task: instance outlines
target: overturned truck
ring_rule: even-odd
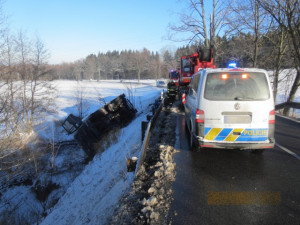
[[[83,122],[77,117],[71,114],[64,122],[63,125],[64,128],[68,133],[75,132],[74,138],[87,154],[91,158],[95,155],[98,145],[101,139],[110,131],[118,127],[123,127],[129,123],[134,118],[137,111],[129,100],[122,94],[93,113],[88,116]]]

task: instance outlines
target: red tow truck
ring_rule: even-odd
[[[187,92],[188,86],[190,83],[191,79],[193,75],[194,74],[205,68],[216,68],[216,67],[213,63],[213,47],[210,47],[210,49],[199,49],[197,52],[190,55],[184,56],[181,57],[181,68],[179,76],[180,76],[179,82],[179,86],[178,90],[179,98],[181,98],[182,94]]]
[[[213,63],[213,49],[212,47],[209,49],[201,49],[197,52],[190,55],[184,56],[181,57],[181,68],[180,81],[180,85],[183,86],[189,84],[192,76],[195,73],[199,72],[201,69],[206,68],[216,68],[216,67]]]

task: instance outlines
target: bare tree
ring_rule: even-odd
[[[215,38],[224,27],[225,23],[224,17],[227,6],[226,5],[227,1],[215,0],[212,1],[212,10],[208,13],[205,11],[206,7],[204,0],[189,0],[188,3],[187,11],[178,13],[180,17],[180,25],[170,24],[169,26],[170,34],[169,39],[176,41],[181,41],[190,43],[203,41],[204,47],[208,48],[212,45],[216,44],[215,42]],[[181,33],[188,35],[178,39],[176,36]]]
[[[21,120],[24,122],[23,126],[27,129],[31,130],[31,128],[25,126],[30,125],[26,122],[29,122],[29,113],[28,109],[29,107],[28,103],[29,101],[27,93],[28,93],[27,87],[28,89],[29,71],[31,62],[30,59],[31,59],[30,54],[32,50],[31,48],[32,44],[26,35],[24,31],[20,30],[15,39],[15,49],[17,58],[16,67],[16,71],[20,76],[21,81],[22,79],[22,115],[23,119]]]
[[[134,55],[132,64],[133,63],[135,70],[136,68],[137,74],[138,82],[140,82],[142,72],[148,69],[149,68],[149,64],[148,60],[150,55],[150,52],[146,49],[145,48],[141,51],[137,51]]]
[[[265,14],[263,9],[259,5],[256,0],[248,0],[242,1],[236,0],[231,2],[230,10],[226,19],[228,21],[229,33],[233,35],[238,35],[241,33],[250,33],[252,38],[252,42],[248,50],[251,54],[252,64],[253,67],[257,67],[258,61],[259,49],[262,45],[262,41],[261,37],[266,29],[266,25],[269,21],[268,22],[269,17]]]
[[[152,70],[155,71],[155,78],[156,80],[162,77],[162,69],[163,65],[160,59],[160,57],[158,53],[157,52],[153,61],[152,60],[152,65],[150,66],[154,69]]]
[[[15,135],[19,135],[19,130],[18,126],[20,113],[20,108],[18,103],[18,99],[20,99],[20,95],[18,90],[19,86],[16,82],[17,78],[16,74],[14,70],[15,69],[14,65],[15,61],[14,56],[14,49],[13,37],[7,32],[4,38],[4,42],[2,52],[2,58],[1,60],[4,66],[3,73],[3,77],[6,82],[5,84],[6,88],[4,89],[6,93],[6,99],[7,105],[5,113],[6,116],[5,121],[5,131],[8,136],[11,132]]]
[[[287,101],[293,101],[295,97],[297,90],[300,85],[300,67],[299,69],[300,61],[300,24],[299,20],[300,10],[300,4],[298,0],[257,0],[258,4],[265,9],[268,13],[277,23],[280,28],[284,30],[288,33],[288,40],[290,41],[292,48],[290,48],[291,53],[292,52],[295,68],[297,72],[296,76],[289,95]],[[285,107],[284,111],[284,115],[289,115],[290,109]]]
[[[49,71],[47,68],[47,61],[49,56],[48,52],[40,38],[37,37],[33,45],[32,58],[32,62],[31,69],[29,77],[29,104],[28,102],[29,108],[29,118],[27,122],[27,129],[29,133],[31,132],[34,124],[34,120],[39,119],[39,115],[52,111],[51,106],[53,106],[53,93],[55,90],[51,84],[48,80],[43,80],[43,78]]]
[[[3,66],[2,75],[6,82],[2,90],[5,90],[6,98],[6,103],[5,113],[6,117],[5,122],[7,136],[8,135],[12,134],[17,135],[21,132],[31,133],[34,125],[43,114],[48,112],[53,103],[52,99],[53,89],[50,82],[42,78],[48,73],[47,62],[48,54],[42,41],[38,38],[34,41],[29,40],[26,36],[24,32],[20,31],[15,39],[12,35],[7,34],[2,50],[2,57],[1,62]],[[2,97],[4,97],[2,92]]]
[[[100,70],[104,72],[104,74],[100,77],[103,79],[108,79],[108,74],[110,73],[112,65],[111,61],[107,55],[102,54],[98,54],[98,63]]]
[[[288,37],[288,33],[283,29],[280,28],[282,27],[278,27],[273,30],[265,35],[265,36],[270,43],[272,43],[273,46],[270,57],[271,57],[272,64],[274,68],[273,75],[273,91],[274,101],[276,102],[277,95],[279,82],[280,82],[279,77],[280,72],[283,68],[283,64],[284,58],[285,57],[289,46],[288,47],[288,42],[286,41]]]
[[[86,65],[87,69],[86,70],[87,74],[87,78],[89,79],[93,79],[96,78],[96,73],[97,75],[98,73],[98,62],[97,57],[93,54],[89,55],[86,59]],[[99,78],[99,77],[97,78],[98,80]]]
[[[177,69],[178,65],[178,59],[175,58],[175,49],[173,49],[170,47],[165,47],[161,49],[162,60],[165,67],[167,67],[168,70],[173,69]]]
[[[76,99],[76,107],[78,115],[78,118],[79,116],[82,120],[86,115],[87,117],[87,113],[90,107],[87,101],[85,100],[87,93],[84,87],[82,86],[81,85],[80,81],[77,82],[77,87],[75,95]]]

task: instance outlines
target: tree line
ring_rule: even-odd
[[[105,53],[92,54],[81,60],[71,63],[64,63],[57,65],[49,65],[49,79],[74,79],[72,80],[89,79],[97,80],[106,79],[152,79],[167,78],[170,70],[180,68],[180,60],[181,56],[188,55],[196,52],[200,48],[207,48],[201,41],[174,49],[163,48],[161,52],[151,52],[147,49],[140,50],[109,51]],[[279,67],[278,71],[285,68],[294,68],[293,52],[292,48],[289,44],[288,39],[284,39],[281,44],[285,47],[284,53],[280,53],[280,63],[278,66],[278,59],[274,57],[277,53],[279,47],[268,38],[272,37],[277,40],[280,36],[277,31],[267,33],[269,37],[263,36],[257,37],[260,44],[259,50],[256,54],[256,62],[254,62],[253,49],[253,39],[255,38],[250,32],[246,33],[241,32],[237,35],[228,37],[225,35],[216,37],[214,42],[218,48],[214,48],[214,64],[219,68],[226,67],[230,60],[235,59],[238,63],[239,67],[252,67],[261,68],[269,70],[275,70]]]
[[[164,66],[162,61],[158,52],[151,52],[145,48],[142,50],[129,50],[119,51],[115,50],[104,53],[99,52],[97,55],[91,54],[84,59],[79,60],[73,63],[66,63],[50,66],[52,72],[51,79],[72,79],[76,80],[85,79],[91,79],[95,80],[108,79],[156,79],[161,78],[168,68]]]

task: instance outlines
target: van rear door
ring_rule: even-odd
[[[269,84],[267,74],[263,72],[228,71],[222,72],[212,72],[207,74],[205,83],[205,87],[203,91],[203,97],[201,100],[201,106],[204,110],[205,115],[204,134],[204,141],[211,142],[227,142],[231,143],[262,142],[268,142],[270,120],[270,116],[273,112],[274,106]]]

